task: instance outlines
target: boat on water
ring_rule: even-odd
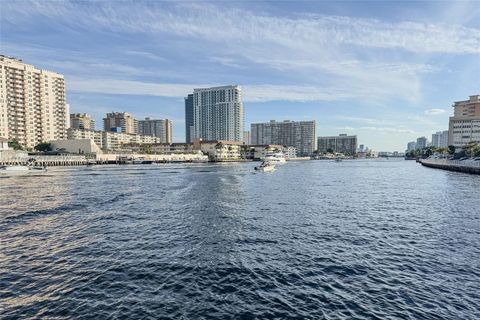
[[[48,171],[46,166],[26,165],[13,165],[11,166],[0,166],[0,174],[14,175],[15,174],[25,174],[37,172],[44,172]]]
[[[281,164],[286,162],[286,159],[284,154],[280,151],[276,152],[270,152],[266,154],[263,160],[267,162],[271,162],[277,164]]]
[[[132,160],[132,164],[151,164],[155,161],[152,160],[148,160],[142,157],[138,158],[136,158]]]
[[[256,171],[267,172],[271,172],[275,170],[275,166],[274,164],[270,162],[264,161],[260,166],[256,166],[255,169]]]
[[[336,159],[335,157],[335,162],[340,162],[343,160],[341,158],[337,157]]]

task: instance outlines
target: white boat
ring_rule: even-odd
[[[43,172],[47,171],[47,168],[45,167],[30,165],[14,165],[10,166],[0,166],[0,174],[14,175],[17,174],[26,174],[36,172]]]
[[[275,165],[270,162],[265,162],[267,161],[263,162],[262,163],[260,166],[256,166],[255,169],[256,171],[269,172],[274,171],[275,169]]]
[[[132,163],[135,164],[151,164],[155,161],[151,160],[148,160],[143,157],[138,157],[140,158],[136,158],[132,160]]]
[[[270,162],[278,164],[285,163],[286,161],[285,155],[280,151],[276,152],[270,152],[266,154],[263,160],[269,162]]]

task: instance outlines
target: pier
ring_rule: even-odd
[[[457,160],[439,159],[424,159],[419,161],[423,166],[440,169],[452,171],[468,173],[473,174],[480,174],[480,161],[467,160],[461,161]]]

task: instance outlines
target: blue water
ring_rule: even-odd
[[[272,173],[253,173],[253,163],[214,165],[97,166],[92,168],[53,168],[41,176],[0,177],[0,319],[46,318],[137,319],[436,319],[480,319],[480,176],[424,168],[412,161],[394,160],[342,161],[341,162],[317,161],[287,163]]]

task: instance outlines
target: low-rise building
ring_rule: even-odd
[[[193,141],[193,150],[200,150],[209,156],[210,161],[219,162],[233,161],[237,161],[241,160],[242,142],[236,141],[217,140],[211,141],[202,141],[201,139],[197,139]]]

